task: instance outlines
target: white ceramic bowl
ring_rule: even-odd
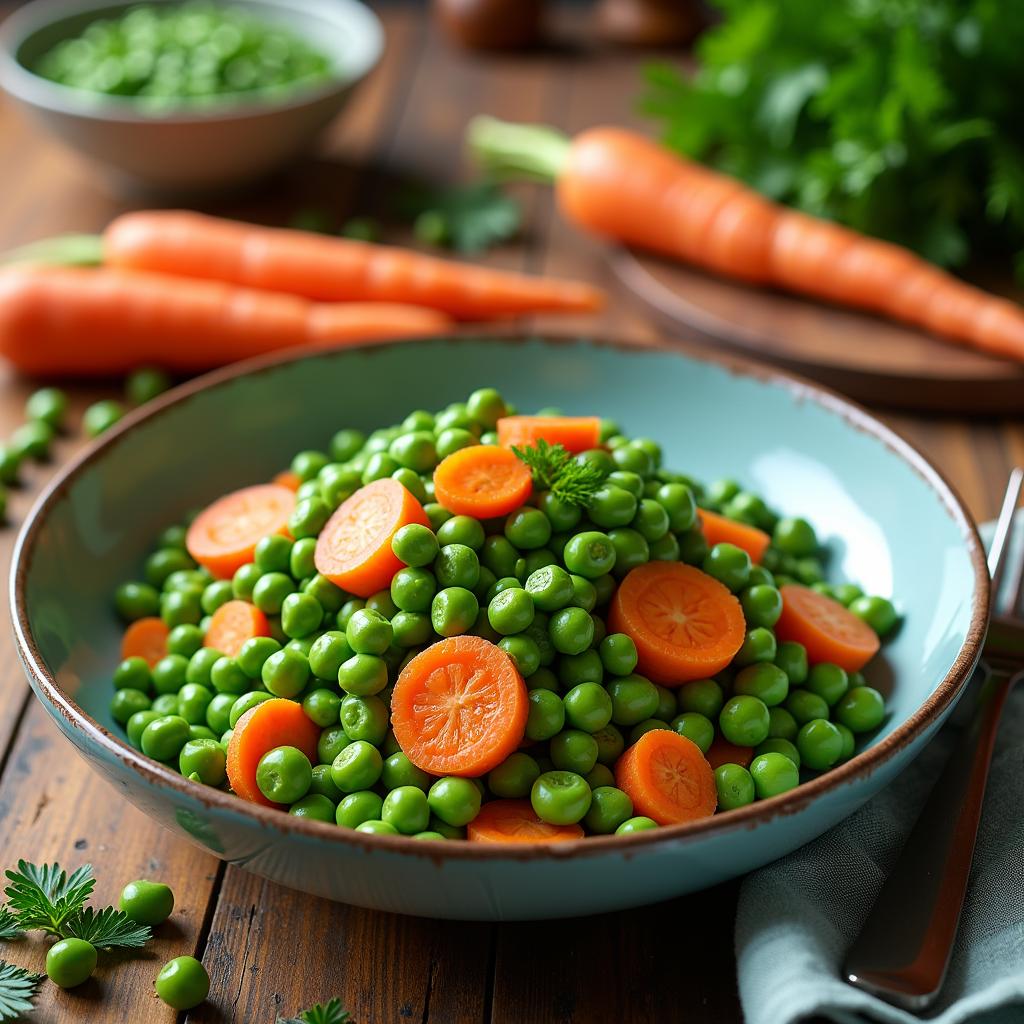
[[[35,0],[11,15],[0,28],[0,84],[30,118],[99,167],[117,188],[183,194],[214,191],[258,179],[286,165],[306,149],[348,101],[353,89],[378,62],[384,44],[381,21],[359,0],[233,0],[265,21],[283,23],[333,58],[335,69],[328,79],[280,98],[225,98],[223,102],[200,109],[181,108],[162,114],[147,112],[136,99],[89,92],[53,82],[29,70],[33,62],[56,43],[75,34],[96,18],[114,16],[136,4],[109,0]]]

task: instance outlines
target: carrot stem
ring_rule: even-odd
[[[557,180],[567,163],[571,146],[568,136],[549,126],[510,123],[485,115],[472,118],[467,127],[467,141],[470,149],[483,168],[494,176],[505,179],[528,179],[551,183]]]

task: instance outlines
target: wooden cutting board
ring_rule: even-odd
[[[980,415],[1024,412],[1024,366],[984,355],[886,320],[777,292],[741,285],[649,255],[622,248],[611,250],[612,265],[619,279],[657,315],[667,329],[693,337],[695,332],[710,344],[728,347],[808,376],[865,403],[920,410],[947,411]]]

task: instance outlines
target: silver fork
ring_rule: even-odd
[[[929,1006],[942,989],[966,891],[998,723],[1008,694],[1024,673],[1024,548],[1008,566],[1014,514],[1024,479],[1024,470],[1016,468],[1011,474],[988,558],[995,602],[1008,572],[1010,600],[992,620],[979,668],[981,687],[973,717],[934,786],[890,875],[886,880],[844,964],[842,973],[848,982],[903,1008],[917,1012]]]

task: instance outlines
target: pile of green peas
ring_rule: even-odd
[[[69,87],[109,95],[137,97],[155,107],[204,104],[232,94],[281,95],[320,81],[331,75],[332,59],[285,25],[259,18],[243,8],[198,0],[177,4],[141,4],[115,17],[94,20],[78,35],[61,41],[43,55],[32,69],[42,76]]]
[[[325,451],[303,450],[290,464],[300,483],[287,537],[267,536],[231,580],[215,580],[188,556],[183,525],[164,530],[138,581],[121,585],[115,603],[124,620],[159,614],[170,628],[168,655],[153,666],[132,657],[116,668],[112,712],[133,745],[198,782],[225,786],[225,750],[240,715],[271,696],[297,700],[321,731],[315,764],[294,746],[275,747],[259,763],[256,782],[265,796],[292,813],[366,832],[459,839],[488,798],[528,798],[540,819],[555,824],[579,823],[587,834],[625,833],[656,827],[615,784],[614,765],[625,748],[651,729],[675,729],[706,753],[717,739],[751,750],[750,766],[727,762],[715,770],[720,809],[727,810],[792,789],[806,774],[828,770],[853,755],[857,736],[876,730],[885,717],[884,699],[861,675],[830,664],[810,665],[803,645],[778,642],[773,629],[783,607],[778,586],[792,579],[828,592],[884,635],[897,624],[892,603],[824,580],[823,552],[809,522],[776,516],[762,500],[725,479],[707,486],[663,467],[661,446],[647,438],[628,439],[613,421],[602,422],[601,446],[576,456],[604,470],[604,482],[585,511],[541,490],[503,519],[483,521],[450,512],[434,500],[432,473],[439,461],[464,446],[496,442],[495,422],[514,410],[494,389],[484,388],[436,413],[415,410],[398,425],[364,434],[352,428],[337,432]],[[482,778],[432,777],[411,763],[389,728],[390,692],[404,664],[433,642],[467,632],[487,639],[507,652],[527,684],[529,707],[524,746]],[[716,677],[668,690],[637,673],[637,651],[629,635],[608,632],[604,614],[620,580],[629,570],[654,558],[697,565],[738,595],[747,622],[747,637],[731,665]],[[402,564],[388,588],[361,600],[315,572],[315,539],[333,511],[359,488],[385,476],[398,480],[422,503],[430,525],[409,524],[396,532],[391,547]],[[272,636],[249,639],[233,658],[203,645],[209,618],[225,601],[248,600],[269,616]],[[773,541],[761,566],[731,543],[709,547],[698,523],[700,506],[766,529]]]

